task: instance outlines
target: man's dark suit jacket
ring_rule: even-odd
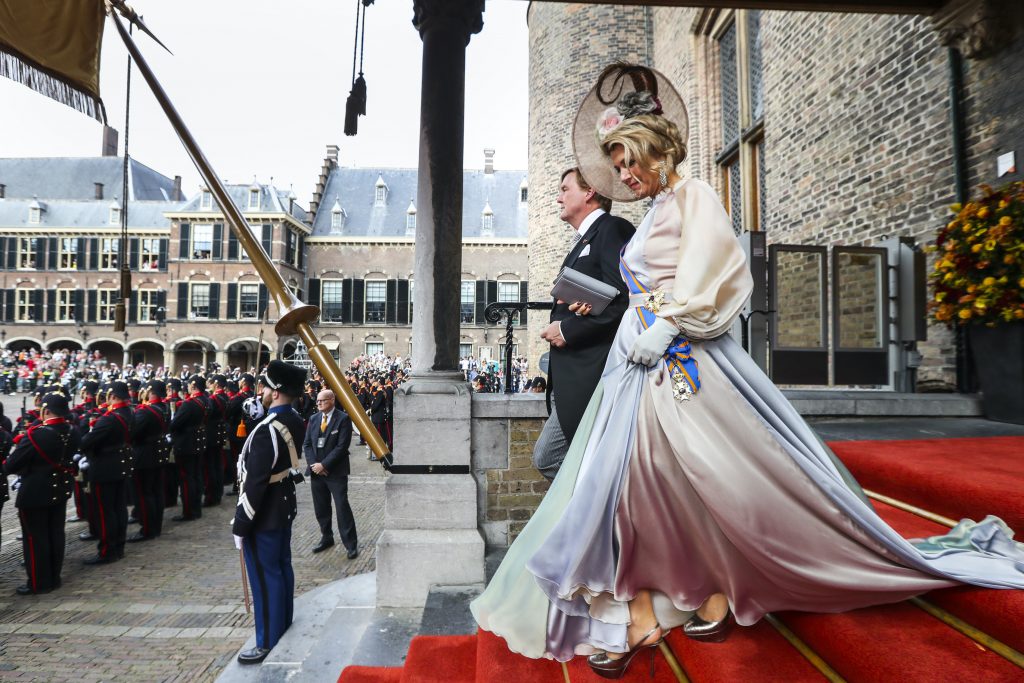
[[[596,220],[564,260],[562,267],[569,267],[616,287],[620,292],[600,315],[576,316],[567,308],[573,302],[555,303],[550,321],[561,321],[561,331],[567,345],[562,348],[551,347],[549,366],[549,386],[554,396],[559,423],[566,438],[571,442],[588,403],[600,379],[609,350],[628,304],[628,290],[619,272],[619,258],[622,247],[634,236],[635,228],[629,221],[606,213]],[[581,257],[588,245],[590,251]]]
[[[311,476],[311,465],[320,462],[327,470],[329,478],[346,476],[350,473],[349,450],[353,432],[351,420],[344,410],[335,407],[325,432],[321,435],[320,428],[322,416],[319,411],[310,417],[302,447],[303,454],[309,466],[306,475]],[[317,448],[317,442],[322,435],[326,438],[324,448]]]

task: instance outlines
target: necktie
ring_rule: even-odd
[[[323,433],[326,431],[327,423],[328,425],[327,415],[323,414],[320,427],[320,432]]]

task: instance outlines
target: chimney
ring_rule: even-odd
[[[484,174],[494,174],[494,159],[495,149],[484,149]]]
[[[339,153],[340,149],[338,145],[330,144],[332,145],[327,145],[327,160],[332,162],[333,166],[337,166],[339,158]]]
[[[107,157],[114,157],[118,156],[118,130],[105,125],[103,129],[102,150],[102,156]]]
[[[95,199],[100,200],[104,198],[104,184],[99,182],[94,182],[95,190]]]
[[[175,175],[173,182],[173,195],[172,199],[176,201],[182,201],[183,199],[181,187],[182,179],[181,175]]]

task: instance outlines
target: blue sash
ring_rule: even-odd
[[[697,362],[691,355],[691,347],[689,342],[681,333],[673,341],[664,354],[664,360],[678,390],[675,392],[685,394],[676,398],[686,399],[689,395],[696,394],[701,387]],[[631,295],[642,294],[649,294],[651,290],[643,284],[626,264],[620,254],[619,262],[621,275],[626,283]],[[656,314],[645,306],[636,306],[635,311],[644,329],[649,328],[656,318]]]

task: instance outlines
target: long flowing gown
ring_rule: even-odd
[[[881,520],[853,478],[746,353],[725,333],[750,295],[751,278],[729,220],[710,186],[691,178],[657,196],[621,259],[638,282],[669,295],[657,314],[674,322],[689,341],[701,388],[687,400],[677,400],[667,362],[649,369],[626,361],[627,352],[645,327],[642,295],[632,296],[595,392],[560,471],[536,513],[514,543],[484,593],[470,607],[480,627],[504,638],[511,650],[533,658],[547,657],[565,661],[578,654],[627,651],[628,602],[640,589],[651,589],[658,622],[667,629],[684,623],[709,595],[724,592],[739,624],[753,625],[767,612],[782,610],[835,612],[895,601],[961,582],[996,588],[1024,588],[1024,548],[1000,519],[964,520],[946,536],[910,543]]]

